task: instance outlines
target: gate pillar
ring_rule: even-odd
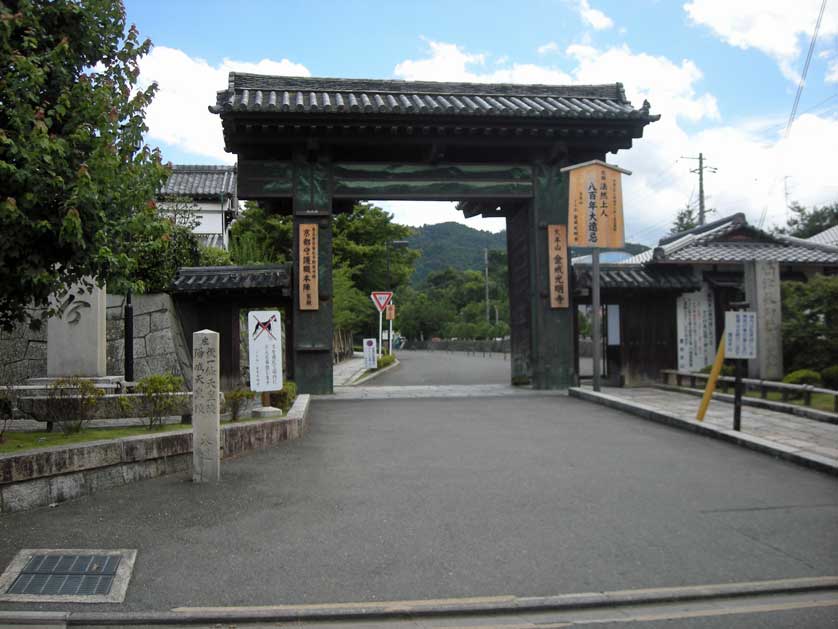
[[[538,162],[533,165],[534,185],[534,194],[529,213],[530,298],[531,358],[531,380],[534,389],[563,389],[576,385],[573,313],[574,304],[571,291],[568,308],[551,308],[550,297],[548,236],[547,227],[552,224],[568,224],[568,175],[560,172],[561,164],[549,164]],[[563,255],[568,262],[568,274],[572,273],[567,246]]]
[[[295,158],[293,204],[294,243],[293,286],[293,326],[291,332],[294,378],[300,393],[324,394],[333,393],[332,317],[333,313],[332,290],[332,203],[329,181],[329,163],[321,161],[311,162],[299,155]],[[301,225],[317,224],[317,309],[303,309],[300,276],[303,271],[301,263]]]

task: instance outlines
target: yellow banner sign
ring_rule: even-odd
[[[385,313],[385,318],[391,321],[395,319],[396,315],[396,309],[395,305],[391,303],[386,306]]]
[[[569,303],[567,271],[568,267],[567,252],[567,229],[565,225],[548,225],[549,278],[550,286],[550,298],[551,308],[569,308]]]
[[[568,240],[570,246],[605,248],[620,248],[624,246],[624,229],[621,182],[621,174],[632,174],[625,170],[598,160],[563,168],[561,172],[569,172],[569,191]]]
[[[318,282],[318,251],[319,247],[318,230],[318,225],[314,223],[299,223],[298,258],[299,310],[319,310]]]

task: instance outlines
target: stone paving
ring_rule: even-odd
[[[525,387],[517,387],[501,384],[478,384],[474,385],[433,385],[360,387],[348,386],[336,386],[334,395],[322,396],[313,396],[313,398],[320,398],[342,400],[369,400],[392,399],[489,397],[501,397],[552,396],[567,396],[566,391],[538,391]]]
[[[365,371],[364,364],[363,353],[354,351],[353,358],[338,363],[333,366],[333,382],[335,387],[343,386],[347,386],[361,375]]]
[[[830,424],[775,411],[743,406],[741,418],[741,431],[745,433],[814,455],[838,460],[838,425]],[[602,393],[649,407],[659,411],[676,415],[682,419],[694,419],[700,403],[699,398],[686,394],[652,388],[620,388],[602,387]],[[729,403],[713,399],[709,406],[704,423],[726,430],[732,429],[734,406]]]

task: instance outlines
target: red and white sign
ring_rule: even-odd
[[[378,291],[371,293],[371,298],[377,309],[381,314],[385,309],[392,299],[393,293],[389,291]]]

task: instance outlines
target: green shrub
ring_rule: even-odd
[[[182,401],[177,394],[181,392],[183,387],[183,378],[170,374],[154,374],[141,379],[136,386],[137,391],[143,395],[141,409],[146,419],[149,430],[162,425],[164,417],[171,415],[179,406]]]
[[[377,369],[382,369],[388,367],[394,363],[396,358],[394,354],[384,354],[378,358],[378,365]]]
[[[831,389],[838,390],[838,364],[825,369],[821,372],[821,376],[823,387]]]
[[[788,374],[783,378],[782,382],[787,384],[804,385],[821,385],[821,377],[819,373],[810,369],[799,369]]]
[[[212,266],[229,266],[233,264],[229,252],[220,248],[212,246],[199,245],[199,265],[203,267]]]
[[[720,376],[731,377],[735,377],[735,366],[728,364],[723,364],[719,374]],[[710,374],[712,370],[712,364],[708,365],[701,369],[699,373]]]
[[[272,406],[282,409],[283,413],[287,413],[296,399],[297,395],[297,390],[296,383],[290,380],[285,382],[283,387],[279,392],[270,392],[270,402]]]
[[[74,434],[82,431],[89,420],[99,399],[105,393],[90,380],[79,377],[60,378],[52,383],[49,388],[45,409],[46,417],[38,418],[58,424],[64,434]]]
[[[246,388],[238,388],[224,393],[225,404],[225,408],[231,412],[231,422],[238,421],[243,405],[249,400],[253,399],[256,395],[256,393]]]

